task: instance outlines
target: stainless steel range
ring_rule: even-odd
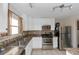
[[[52,47],[52,41],[53,35],[51,30],[51,26],[49,25],[45,25],[43,26],[42,27],[42,32],[43,30],[42,37],[43,41],[42,42],[42,48],[45,49],[52,49],[53,45]]]

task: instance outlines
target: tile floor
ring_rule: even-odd
[[[33,49],[32,54],[33,55],[66,55],[66,51],[61,51],[57,49],[49,50],[37,49]]]

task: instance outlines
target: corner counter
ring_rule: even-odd
[[[0,55],[11,54],[11,53],[14,49],[14,52],[16,47],[17,47],[19,52],[19,48],[18,43],[20,42],[17,42],[22,40],[22,35],[21,34],[17,34],[17,35],[8,36],[0,37]]]
[[[66,55],[79,55],[79,48],[65,48],[66,52]]]

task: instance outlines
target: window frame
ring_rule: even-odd
[[[12,16],[13,14],[17,16],[17,19],[15,20],[18,20],[18,29],[18,34],[23,32],[23,18],[19,16],[10,10],[8,8],[8,35],[12,35],[12,28],[10,27],[17,27],[17,26],[12,25]]]

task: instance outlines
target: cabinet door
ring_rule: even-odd
[[[58,46],[58,44],[57,37],[53,37],[53,48],[57,48]]]
[[[42,37],[34,37],[32,38],[33,42],[32,41],[33,44],[33,48],[42,48]]]

